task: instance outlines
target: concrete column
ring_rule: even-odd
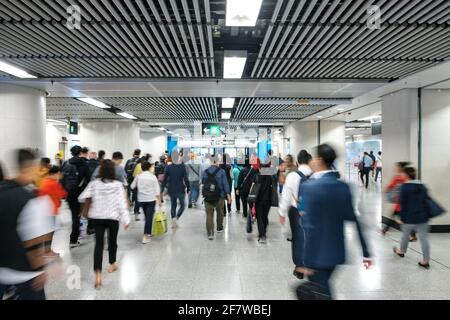
[[[344,173],[345,167],[345,123],[338,121],[297,121],[285,127],[285,138],[290,138],[290,153],[295,156],[297,155],[300,150],[304,149],[311,153],[314,147],[315,147],[320,143],[328,143],[334,147],[338,155],[337,164],[338,170],[342,173]]]
[[[421,158],[422,162],[422,181],[426,185],[431,196],[438,202],[450,213],[450,181],[449,177],[450,167],[450,132],[449,128],[450,120],[450,90],[422,90],[422,112],[421,114],[422,128]],[[432,220],[433,230],[438,231],[450,232],[450,214],[448,213],[438,218]]]
[[[138,124],[130,121],[128,122],[82,122],[79,127],[79,138],[81,146],[85,146],[94,151],[105,150],[107,158],[111,158],[113,152],[118,151],[122,152],[125,160],[126,159],[130,158],[135,148],[139,148],[140,130]]]
[[[44,92],[31,88],[6,84],[0,84],[0,160],[3,164],[8,175],[14,175],[16,172],[16,168],[14,156],[14,150],[18,148],[28,148],[37,149],[41,154],[46,152],[45,130],[46,106],[46,96]]]
[[[405,89],[400,91],[387,95],[382,98],[382,112],[383,120],[382,124],[383,162],[383,170],[382,171],[383,191],[389,183],[394,173],[394,166],[397,161],[410,161],[412,165],[417,167],[418,161],[418,96],[417,89]],[[383,198],[383,208],[382,212],[384,221],[391,216],[393,208],[391,204],[387,203],[385,195]]]

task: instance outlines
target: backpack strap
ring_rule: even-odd
[[[205,172],[210,176],[217,176],[215,175],[219,172],[220,168],[218,167],[216,167],[215,171],[212,173],[211,173],[207,171]]]

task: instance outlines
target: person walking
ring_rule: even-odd
[[[360,177],[362,182],[366,189],[368,188],[369,178],[369,174],[373,165],[373,161],[372,159],[367,152],[364,152],[364,154],[361,161],[360,173]],[[366,180],[364,181],[364,176]]]
[[[99,161],[97,158],[97,152],[93,151],[92,150],[89,154],[87,164],[89,168],[90,175],[92,176],[96,169],[99,165]]]
[[[395,164],[394,173],[395,173],[385,190],[386,194],[390,195],[388,201],[392,204],[393,208],[392,217],[396,223],[400,222],[400,213],[401,209],[400,198],[400,190],[401,186],[408,181],[408,177],[405,173],[404,169],[409,165],[409,162],[398,162]],[[383,236],[390,230],[390,226],[386,224],[381,231]],[[412,236],[410,240],[414,240],[415,237]]]
[[[382,153],[383,152],[379,151],[377,156],[376,157],[376,163],[375,168],[376,166],[376,172],[374,181],[377,182],[379,174],[381,174],[382,174]],[[381,179],[381,175],[380,175],[380,179]]]
[[[47,178],[49,170],[51,167],[51,162],[49,158],[43,157],[45,158],[41,158],[40,163],[40,164],[34,183],[37,188],[38,188],[41,186],[44,179]]]
[[[108,272],[111,273],[118,269],[116,258],[117,250],[117,239],[119,228],[119,222],[122,222],[126,230],[130,221],[125,191],[122,183],[116,180],[116,166],[114,162],[110,160],[104,160],[100,167],[98,178],[90,182],[86,188],[80,195],[78,200],[84,203],[83,211],[83,215],[90,218],[95,231],[94,267],[95,277],[95,288],[98,289],[102,286],[102,266],[105,230],[107,230],[108,238],[109,265]]]
[[[222,155],[223,163],[219,166],[225,171],[227,182],[231,189],[232,183],[232,167],[227,162],[227,156],[229,159],[228,155]],[[229,216],[231,213],[231,202],[230,202],[226,200],[224,203],[224,209],[223,213],[224,217],[228,214]]]
[[[152,228],[153,218],[155,211],[156,203],[159,207],[161,206],[160,193],[160,188],[159,183],[155,175],[150,172],[151,164],[147,161],[141,162],[142,173],[139,175],[132,181],[131,188],[133,192],[137,192],[137,199],[143,209],[145,217],[144,235],[142,241],[143,244],[149,243],[152,235]]]
[[[321,287],[326,298],[331,299],[330,279],[337,265],[345,263],[345,252],[344,221],[355,221],[363,253],[363,262],[367,269],[372,263],[369,250],[354,210],[350,187],[344,182],[339,180],[339,173],[332,169],[332,165],[336,158],[336,154],[333,148],[325,143],[316,147],[314,157],[310,162],[310,166],[314,173],[308,181],[300,186],[300,200],[303,205],[302,219],[305,233],[303,252],[303,267],[299,270],[313,283]]]
[[[286,176],[280,202],[279,210],[280,222],[283,226],[285,223],[286,217],[289,217],[290,228],[292,236],[291,239],[292,258],[295,266],[293,273],[297,278],[302,279],[303,275],[300,271],[303,266],[302,255],[302,250],[304,243],[304,232],[301,224],[298,206],[299,201],[298,196],[300,186],[307,181],[312,174],[312,169],[308,166],[312,158],[310,154],[305,150],[301,150],[297,156],[298,171],[291,170]]]
[[[229,204],[231,201],[230,186],[225,172],[218,164],[218,159],[212,159],[212,165],[202,173],[202,184],[203,188],[202,191],[204,198],[206,217],[206,227],[208,239],[213,241],[214,237],[214,211],[216,211],[217,229],[217,233],[223,233],[223,216],[225,199],[228,199]]]
[[[243,169],[239,175],[238,180],[238,188],[236,192],[240,197],[243,205],[243,218],[247,218],[248,214],[251,214],[251,207],[248,202],[248,197],[252,184],[253,178],[256,173],[256,169],[252,167],[247,158]]]
[[[404,173],[408,176],[409,180],[402,185],[400,189],[400,214],[402,235],[400,244],[400,248],[393,247],[394,253],[403,258],[406,254],[411,234],[413,231],[417,233],[419,237],[423,257],[422,261],[418,261],[418,266],[426,269],[430,269],[430,246],[428,238],[429,227],[428,222],[429,218],[426,207],[426,201],[429,197],[427,189],[416,177],[417,173],[415,168],[408,166],[404,168]]]
[[[55,231],[52,221],[52,203],[49,197],[38,197],[28,188],[35,180],[38,167],[36,155],[32,151],[25,149],[19,149],[16,154],[18,170],[18,175],[10,179],[0,181],[0,300],[46,300],[44,287],[47,279],[46,261],[44,257],[45,253],[42,249],[49,234]]]
[[[191,153],[190,158],[190,160],[186,165],[191,192],[189,196],[189,201],[188,206],[189,208],[196,207],[197,207],[197,205],[200,189],[199,191],[200,186],[201,172],[200,164],[196,163],[196,158],[194,153]]]
[[[242,170],[242,167],[237,164],[235,164],[233,168],[232,175],[233,173],[233,185],[235,197],[235,201],[236,213],[239,214],[240,214],[241,202],[240,196],[238,190],[238,184],[239,176]]]
[[[371,173],[372,171],[372,179],[374,176],[376,165],[376,156],[375,156],[373,151],[370,151],[369,156],[372,160]]]
[[[172,159],[168,158],[170,160],[170,164],[165,168],[164,178],[161,189],[161,192],[165,192],[164,191],[167,186],[168,193],[170,197],[171,204],[171,208],[172,228],[178,228],[178,222],[183,213],[185,209],[185,201],[186,193],[190,193],[190,186],[188,177],[185,165],[182,163],[178,163],[178,155],[176,151],[173,154]],[[177,202],[179,202],[179,208],[177,212]]]
[[[273,187],[277,193],[278,192],[277,188],[276,181],[272,175],[266,174],[261,174],[261,166],[259,158],[257,158],[252,168],[256,171],[253,178],[252,187],[253,188],[258,184],[258,192],[256,196],[256,202],[252,205],[255,206],[256,218],[258,230],[258,242],[262,244],[266,243],[266,238],[269,212],[272,205],[272,201]]]
[[[56,224],[56,217],[59,213],[59,209],[61,206],[61,200],[67,196],[67,193],[59,182],[60,178],[60,167],[56,166],[51,166],[48,172],[47,177],[43,180],[41,185],[38,191],[38,196],[49,196],[52,201],[53,205],[53,217],[52,222],[55,227]],[[45,243],[45,252],[47,257],[57,257],[60,255],[58,253],[54,252],[51,248],[54,233],[51,233],[49,241]]]
[[[131,158],[126,161],[125,166],[126,177],[128,185],[127,191],[127,195],[130,202],[132,201],[132,191],[130,186],[134,179],[133,174],[137,163],[140,157],[141,151],[140,149],[135,149]]]
[[[70,208],[72,219],[72,230],[70,236],[70,247],[73,248],[80,245],[78,239],[80,235],[80,204],[78,200],[79,196],[86,187],[89,181],[90,176],[89,171],[89,167],[84,159],[80,158],[81,148],[80,146],[75,146],[71,148],[72,158],[64,163],[62,169],[62,176],[61,183],[68,194],[66,199]]]

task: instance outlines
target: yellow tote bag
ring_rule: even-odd
[[[165,212],[160,211],[155,213],[154,218],[152,229],[152,235],[155,236],[159,236],[165,234],[167,231],[167,221]]]

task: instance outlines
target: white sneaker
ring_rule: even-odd
[[[144,237],[142,240],[142,244],[146,244],[151,242],[151,238]]]
[[[178,227],[177,222],[177,220],[173,219],[172,222],[172,228],[175,229]]]

